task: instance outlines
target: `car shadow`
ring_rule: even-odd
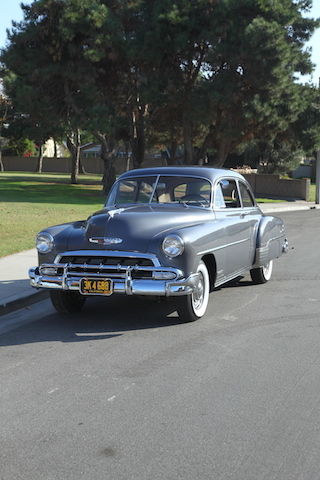
[[[0,336],[0,346],[4,346],[37,343],[58,341],[64,343],[106,340],[123,335],[127,332],[135,330],[143,330],[155,328],[164,328],[185,323],[179,319],[173,301],[160,301],[149,298],[135,298],[115,296],[111,298],[89,298],[80,313],[63,315],[56,313],[45,315],[42,319],[23,325]]]

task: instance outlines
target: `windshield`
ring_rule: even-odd
[[[200,178],[192,177],[170,176],[147,176],[145,177],[138,177],[123,179],[115,184],[110,194],[106,204],[111,205],[137,204],[144,203],[175,204],[179,203],[200,206],[209,206],[211,201],[211,183],[207,180]]]

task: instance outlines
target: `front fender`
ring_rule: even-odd
[[[262,266],[272,260],[281,256],[281,254],[285,252],[287,248],[287,243],[284,224],[280,218],[272,216],[265,216],[261,218],[258,229],[256,245],[256,249],[254,267]]]
[[[212,251],[216,249],[215,255],[217,266],[222,264],[221,256],[224,251],[219,249],[223,240],[223,230],[219,223],[213,217],[211,221],[191,226],[175,229],[154,237],[150,243],[148,252],[156,254],[161,264],[178,268],[183,271],[186,276],[190,275],[196,272],[203,253]],[[161,248],[162,242],[165,236],[171,234],[176,234],[182,238],[185,244],[185,248],[182,255],[171,259],[165,256]]]
[[[54,239],[54,247],[52,251],[48,253],[44,254],[38,252],[38,256],[39,266],[43,263],[52,263],[57,255],[58,254],[65,251],[70,250],[70,241],[72,238],[72,250],[83,247],[84,231],[84,227],[85,221],[75,221],[77,222],[72,222],[54,226],[52,226],[42,230],[42,232],[46,232],[52,235]]]

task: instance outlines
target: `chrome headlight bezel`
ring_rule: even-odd
[[[40,232],[36,237],[36,247],[39,253],[44,254],[49,253],[53,250],[54,246],[54,239],[52,235],[50,233],[46,232]]]
[[[183,253],[184,249],[184,243],[183,239],[179,236],[175,234],[170,234],[165,237],[162,243],[162,250],[165,255],[170,258],[174,258],[181,255]]]

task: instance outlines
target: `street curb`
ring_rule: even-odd
[[[38,291],[22,298],[17,299],[12,301],[5,304],[0,305],[0,318],[5,315],[12,312],[29,306],[42,300],[47,299],[49,295],[48,291],[42,291]]]
[[[286,206],[284,205],[279,208],[274,207],[270,206],[270,207],[265,204],[258,204],[259,208],[261,209],[264,214],[275,213],[273,214],[284,212],[292,212],[303,211],[314,210],[318,210],[320,209],[320,205],[306,205]]]

